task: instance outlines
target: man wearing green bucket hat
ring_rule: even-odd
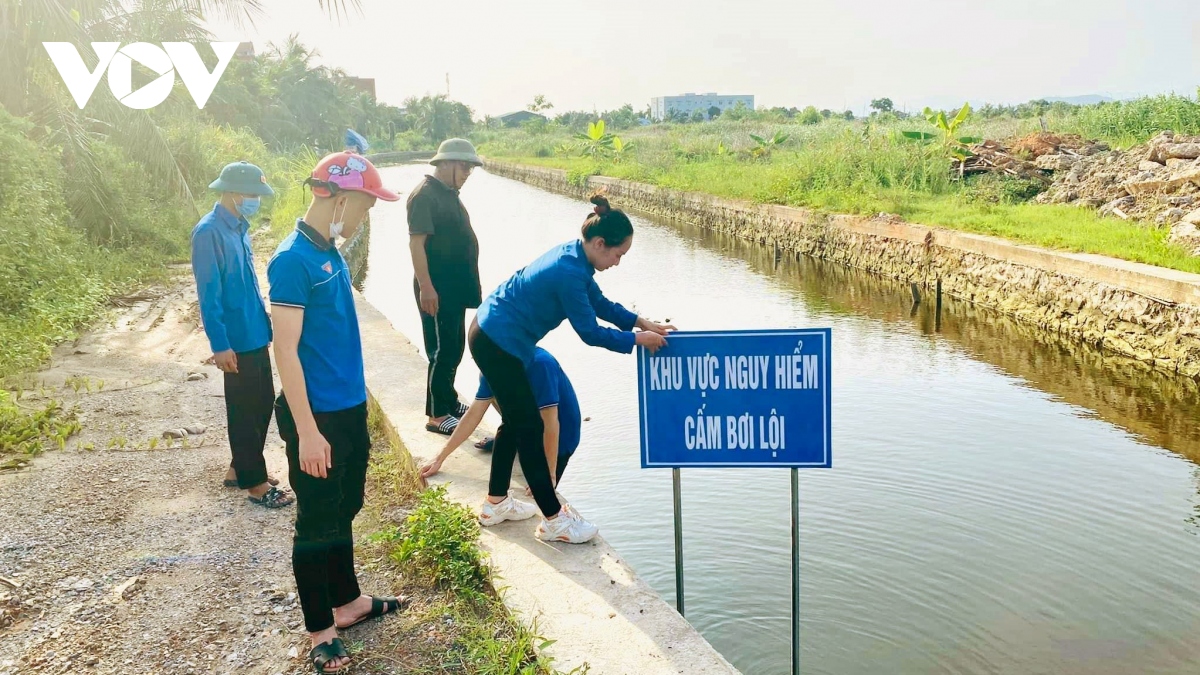
[[[477,308],[482,301],[478,265],[478,242],[459,192],[474,168],[483,165],[473,146],[468,140],[455,138],[444,141],[431,161],[435,168],[410,194],[407,205],[410,246],[414,270],[414,290],[422,321],[424,342],[429,365],[427,377],[426,399],[427,431],[450,436],[468,408],[460,402],[454,386],[456,372],[464,354],[466,341],[465,313],[468,308]]]
[[[202,323],[213,353],[211,361],[223,372],[229,443],[232,459],[223,484],[246,490],[252,503],[273,509],[289,505],[295,500],[290,493],[277,487],[278,481],[268,477],[264,449],[275,397],[271,363],[268,348],[272,336],[270,323],[260,290],[248,234],[249,218],[258,212],[262,197],[274,195],[261,168],[244,161],[228,164],[209,188],[221,194],[219,200],[194,228],[192,234],[192,268],[196,282]]]

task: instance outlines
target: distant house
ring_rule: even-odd
[[[498,123],[506,127],[517,127],[532,119],[539,119],[543,121],[547,121],[546,117],[538,113],[523,110],[500,115],[495,118]]]
[[[732,109],[740,102],[749,110],[754,110],[754,95],[722,95],[715,93],[696,94],[692,92],[677,96],[654,97],[651,101],[651,116],[657,121],[664,120],[673,113],[682,113],[690,117],[697,111],[702,111],[707,119],[710,115],[710,111],[713,107],[722,112]]]
[[[364,78],[351,76],[347,76],[342,80],[352,87],[369,95],[374,101],[376,98],[376,86],[374,78]]]
[[[241,61],[250,61],[254,59],[255,55],[255,49],[252,42],[241,42],[235,52],[234,57],[235,58]]]

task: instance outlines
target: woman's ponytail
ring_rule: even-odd
[[[621,210],[613,209],[607,197],[601,192],[596,192],[588,199],[594,206],[593,212],[588,215],[581,229],[582,238],[586,242],[598,237],[602,238],[606,246],[611,247],[621,246],[633,233],[632,224],[627,215]]]

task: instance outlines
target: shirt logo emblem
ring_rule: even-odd
[[[333,273],[333,268],[331,262],[326,261],[322,266],[322,268],[326,273],[331,274]]]

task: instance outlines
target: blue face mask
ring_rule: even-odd
[[[240,215],[246,218],[252,217],[254,215],[259,211],[261,204],[261,198],[257,197],[246,197],[237,208]]]

